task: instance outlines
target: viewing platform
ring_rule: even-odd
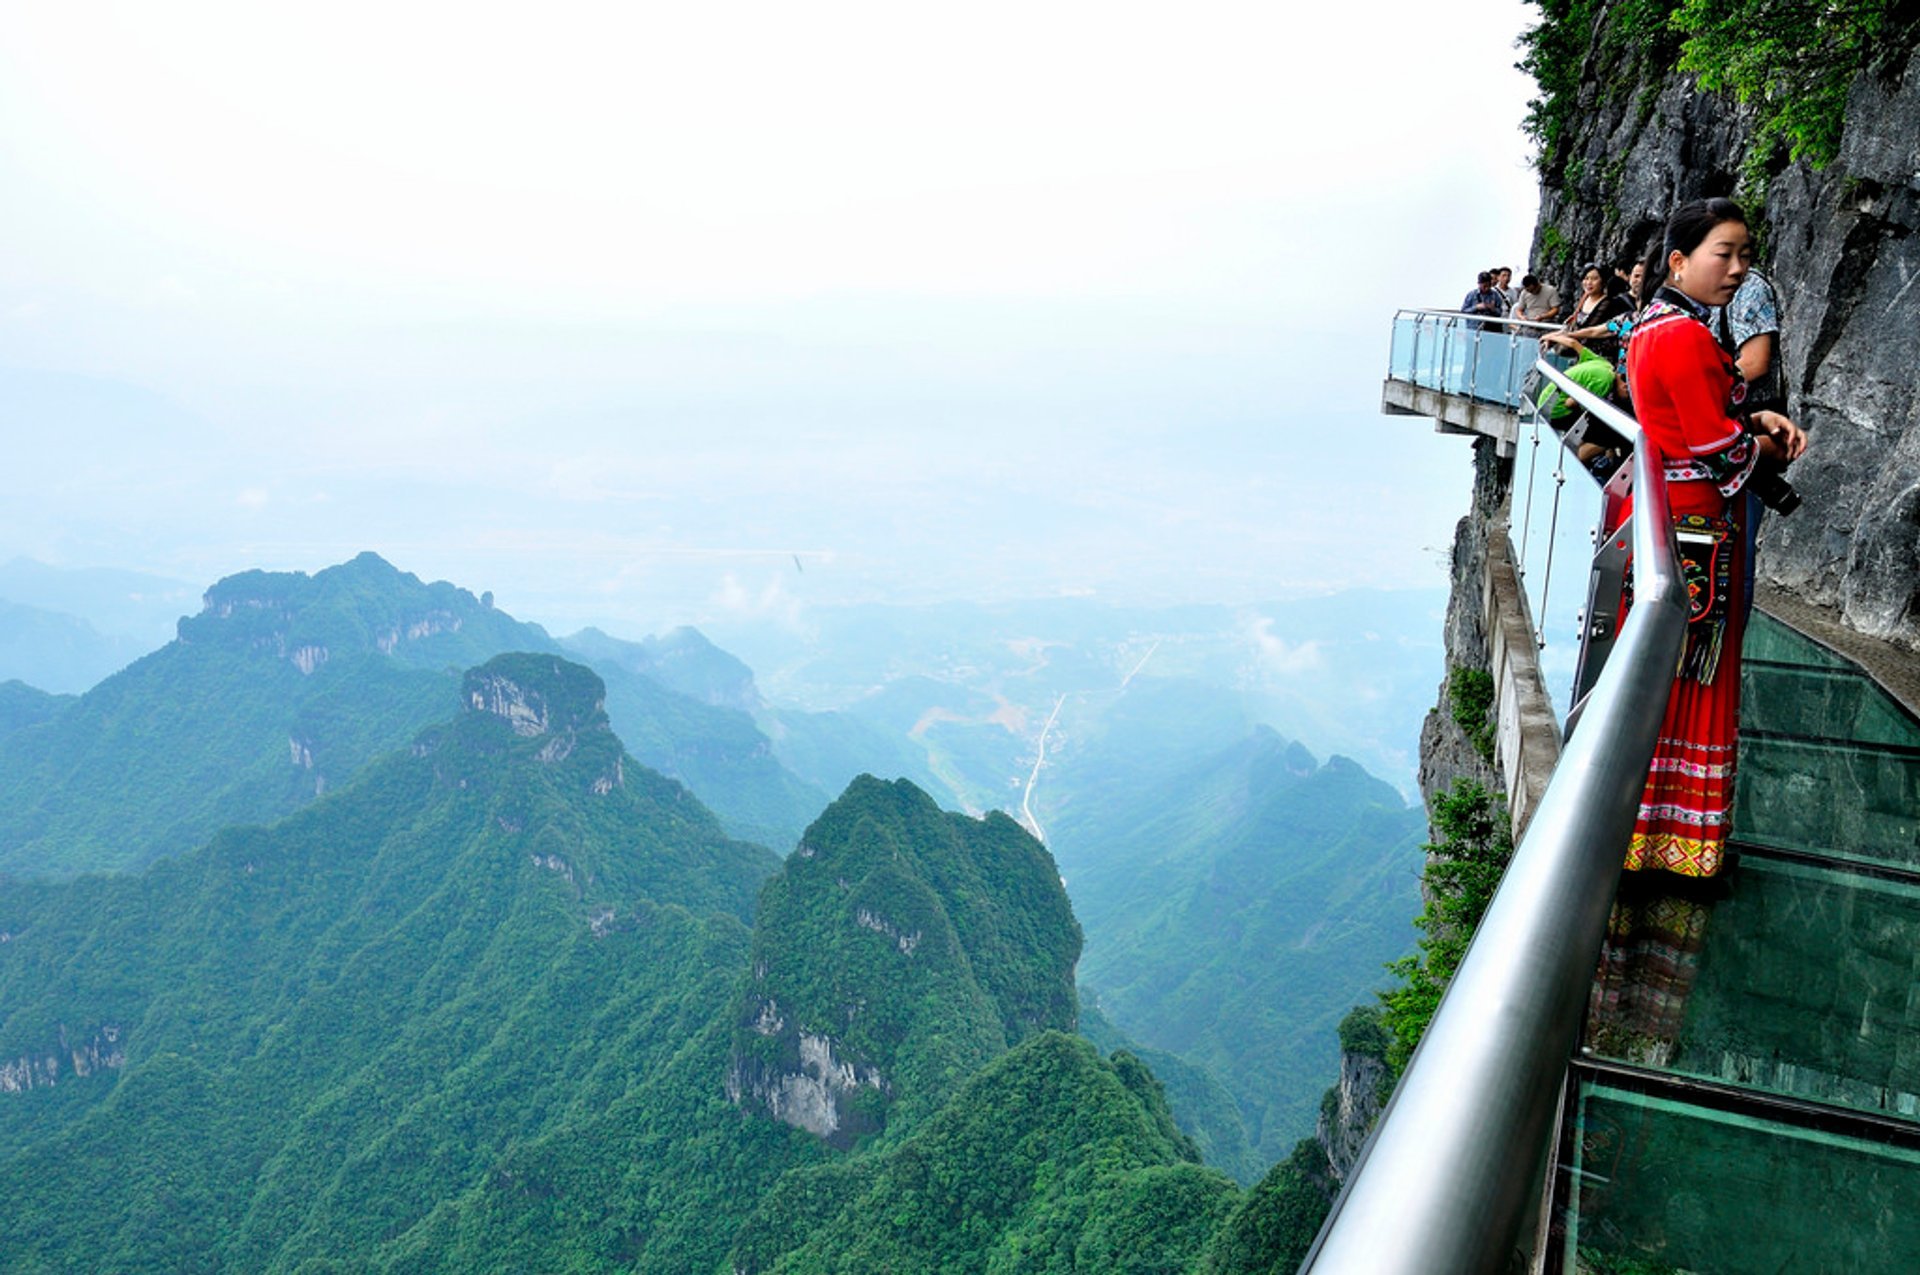
[[[1383,386],[1382,409],[1386,414],[1419,416],[1434,419],[1438,432],[1479,435],[1495,439],[1501,456],[1513,456],[1519,436],[1523,386],[1538,356],[1538,337],[1558,328],[1554,325],[1478,318],[1454,311],[1416,308],[1397,311],[1393,323],[1389,375]]]
[[[1625,630],[1603,600],[1617,593],[1627,534],[1597,535],[1602,505],[1642,479],[1663,511],[1657,465],[1599,486],[1532,405],[1564,392],[1596,415],[1610,411],[1538,361],[1537,331],[1434,310],[1397,314],[1383,410],[1433,418],[1443,432],[1489,436],[1515,464],[1504,533],[1490,527],[1484,603],[1495,668],[1498,757],[1524,838],[1471,951],[1347,1188],[1304,1271],[1468,1272],[1524,1269],[1546,1275],[1883,1275],[1920,1270],[1920,790],[1920,658],[1845,629],[1801,602],[1762,590],[1743,645],[1740,750],[1729,872],[1702,882],[1655,872],[1623,874],[1605,806],[1637,798],[1637,780],[1595,787],[1588,772],[1620,761],[1623,721],[1660,710],[1673,659]],[[1565,887],[1569,877],[1618,882],[1600,939],[1589,901]],[[1632,661],[1645,674],[1651,649],[1654,679],[1629,684],[1604,664]],[[1508,1120],[1507,1108],[1551,1109],[1550,1120]],[[1649,556],[1652,531],[1637,528],[1636,557]],[[1656,597],[1635,564],[1636,595]],[[1454,1105],[1481,1114],[1451,1120]],[[1497,1242],[1487,1230],[1518,1225]]]

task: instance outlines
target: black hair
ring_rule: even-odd
[[[1491,271],[1482,271],[1478,273],[1477,282],[1481,285],[1491,284],[1493,275]]]
[[[1646,277],[1642,287],[1642,296],[1650,298],[1668,282],[1668,258],[1675,250],[1687,256],[1694,252],[1716,226],[1730,222],[1749,225],[1748,219],[1740,207],[1728,198],[1715,197],[1688,201],[1677,207],[1667,221],[1663,235],[1653,243],[1646,261]]]
[[[1536,275],[1530,273],[1523,276],[1522,283],[1522,287],[1531,287],[1541,282]]]

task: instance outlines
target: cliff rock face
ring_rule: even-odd
[[[1484,617],[1487,547],[1490,536],[1503,533],[1512,478],[1512,461],[1499,459],[1492,440],[1475,441],[1475,479],[1471,509],[1457,524],[1451,560],[1453,585],[1445,620],[1444,639],[1447,667],[1487,670],[1492,655]],[[1454,719],[1448,680],[1443,679],[1436,706],[1422,724],[1418,784],[1429,809],[1435,794],[1446,792],[1460,779],[1472,779],[1493,792],[1503,788],[1492,769]]]
[[[1387,1069],[1384,1059],[1372,1053],[1343,1049],[1339,1082],[1330,1091],[1314,1136],[1326,1154],[1335,1179],[1343,1182],[1355,1164],[1382,1106]]]
[[[65,1025],[59,1028],[56,1041],[44,1049],[27,1052],[11,1059],[0,1059],[0,1094],[17,1094],[124,1067],[126,1060],[121,1027],[107,1023],[82,1039],[71,1039]]]
[[[1920,363],[1911,356],[1913,333],[1920,328],[1920,155],[1920,81],[1909,49],[1875,72],[1862,72],[1852,87],[1838,156],[1819,172],[1797,162],[1771,177],[1763,210],[1764,264],[1776,284],[1783,307],[1783,351],[1794,416],[1810,432],[1811,449],[1789,476],[1806,501],[1791,518],[1769,517],[1762,530],[1761,578],[1809,602],[1834,609],[1853,629],[1910,646],[1920,645]],[[1573,134],[1565,139],[1554,171],[1545,176],[1533,260],[1546,263],[1558,248],[1566,280],[1582,259],[1619,260],[1642,253],[1676,202],[1733,189],[1753,141],[1752,115],[1724,97],[1699,91],[1691,76],[1674,73],[1636,94],[1583,95]],[[1593,36],[1596,51],[1603,44],[1604,24]]]

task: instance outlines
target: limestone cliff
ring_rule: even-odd
[[[1642,253],[1676,202],[1705,194],[1738,193],[1758,215],[1764,266],[1777,285],[1783,308],[1783,361],[1796,419],[1810,431],[1811,449],[1790,475],[1806,502],[1792,517],[1768,519],[1757,565],[1763,581],[1835,612],[1850,628],[1911,647],[1920,644],[1920,364],[1910,353],[1920,309],[1920,74],[1913,57],[1916,28],[1895,22],[1850,85],[1836,155],[1822,169],[1805,162],[1757,164],[1757,112],[1675,70],[1679,43],[1670,37],[1630,48],[1621,28],[1644,18],[1635,6],[1607,6],[1590,29],[1562,33],[1563,41],[1585,40],[1576,90],[1560,93],[1565,123],[1542,164],[1541,205],[1532,260],[1565,284],[1584,260],[1618,261]]]
[[[1499,458],[1491,439],[1475,442],[1475,479],[1470,510],[1457,524],[1451,559],[1453,584],[1443,629],[1447,669],[1488,670],[1491,654],[1484,613],[1488,538],[1503,533],[1512,478],[1512,461]],[[1436,793],[1448,791],[1457,780],[1474,780],[1490,791],[1502,791],[1502,784],[1456,719],[1449,678],[1441,682],[1438,701],[1422,725],[1418,782],[1429,808]]]

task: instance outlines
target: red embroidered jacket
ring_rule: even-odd
[[[1737,374],[1732,361],[1716,341],[1706,324],[1685,308],[1656,299],[1633,329],[1628,349],[1627,372],[1634,409],[1644,435],[1664,459],[1669,481],[1711,481],[1724,496],[1732,497],[1746,483],[1758,455],[1742,423],[1731,415]]]

